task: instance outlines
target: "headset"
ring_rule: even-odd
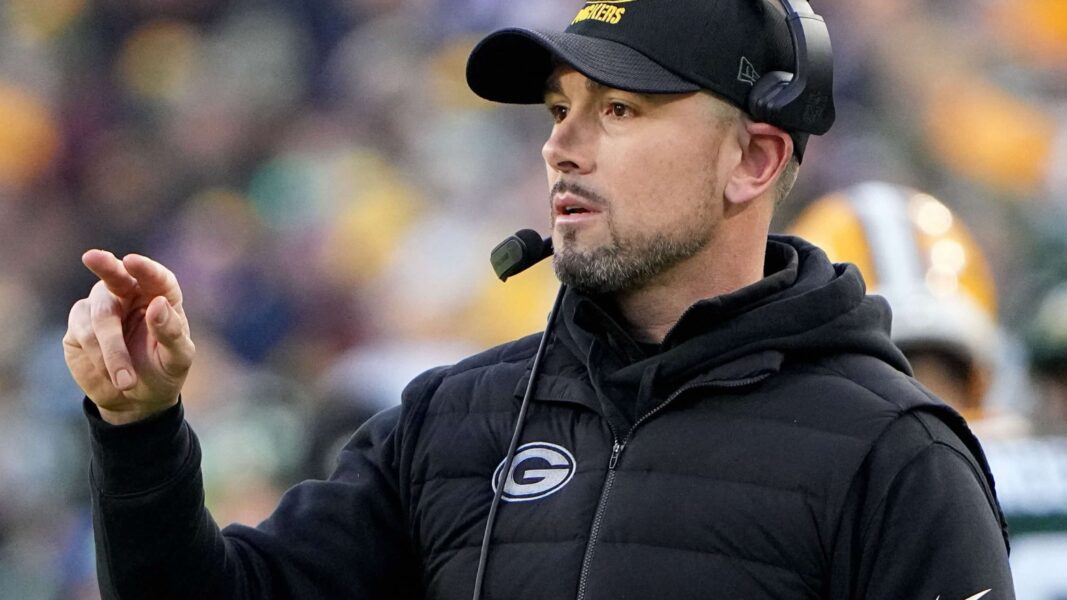
[[[794,54],[793,72],[773,71],[766,73],[756,82],[748,97],[747,110],[756,120],[774,124],[788,131],[798,131],[819,135],[826,133],[835,119],[835,110],[832,93],[833,83],[833,62],[830,38],[823,18],[815,13],[806,0],[779,0],[785,11]]]
[[[835,110],[832,97],[833,65],[829,36],[823,18],[814,13],[807,0],[780,0],[785,12],[794,52],[794,72],[773,71],[765,74],[756,82],[748,98],[748,111],[756,120],[772,123],[786,130],[822,134],[829,130],[835,118]],[[535,388],[542,360],[567,288],[561,284],[532,363],[529,379],[519,411],[501,473],[502,480],[497,483],[484,532],[476,575],[473,600],[481,600],[490,542],[498,508],[511,470],[532,394]],[[553,254],[552,238],[543,238],[534,230],[524,229],[507,238],[492,250],[490,260],[498,278],[505,281]]]

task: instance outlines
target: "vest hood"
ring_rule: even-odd
[[[659,352],[649,357],[627,333],[604,301],[570,289],[564,301],[557,334],[559,342],[585,361],[595,382],[610,373],[611,379],[638,382],[648,378],[648,367],[656,368],[656,381],[680,383],[727,363],[758,354],[778,355],[777,363],[790,356],[853,353],[873,356],[910,375],[910,368],[902,353],[890,340],[891,311],[886,300],[878,296],[868,296],[862,276],[853,264],[832,264],[821,249],[797,237],[771,235],[768,239],[764,279],[736,291],[698,301],[690,307],[668,333]]]

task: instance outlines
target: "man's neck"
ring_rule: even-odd
[[[617,293],[614,300],[629,332],[636,341],[650,343],[661,343],[688,308],[700,300],[730,293],[759,281],[764,273],[765,237],[758,252],[736,246],[723,250],[712,251],[709,247],[666,272],[641,288]]]

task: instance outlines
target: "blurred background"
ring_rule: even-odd
[[[79,393],[63,363],[61,343],[69,307],[93,285],[79,257],[89,247],[147,254],[178,273],[199,354],[184,395],[188,417],[204,442],[207,499],[219,522],[256,522],[270,512],[280,493],[296,480],[327,475],[337,450],[365,417],[397,402],[403,385],[420,370],[541,328],[556,286],[547,263],[501,286],[492,275],[487,251],[519,227],[547,228],[547,195],[540,149],[552,123],[542,108],[490,106],[467,91],[463,67],[472,44],[491,28],[513,25],[562,29],[580,6],[575,0],[93,0],[8,0],[0,4],[0,507],[0,598],[96,598],[87,491],[87,444]],[[813,4],[827,20],[835,46],[838,121],[830,135],[812,139],[797,188],[778,213],[775,229],[782,231],[828,195],[864,204],[855,184],[877,180],[908,188],[904,204],[939,200],[917,223],[967,224],[960,247],[937,245],[932,257],[957,269],[947,292],[941,277],[933,293],[948,303],[969,287],[961,265],[980,265],[986,353],[945,366],[947,374],[983,366],[983,383],[974,419],[985,442],[1013,528],[1014,566],[1019,598],[1067,598],[1067,302],[1067,4],[1064,0],[821,0]]]

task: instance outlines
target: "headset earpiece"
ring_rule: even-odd
[[[829,36],[823,19],[814,12],[807,0],[779,0],[785,12],[794,55],[793,72],[773,71],[763,74],[753,87],[747,102],[748,112],[757,120],[773,124],[791,132],[800,132],[820,135],[828,131],[835,118],[835,110],[832,97],[833,77],[832,51]]]

